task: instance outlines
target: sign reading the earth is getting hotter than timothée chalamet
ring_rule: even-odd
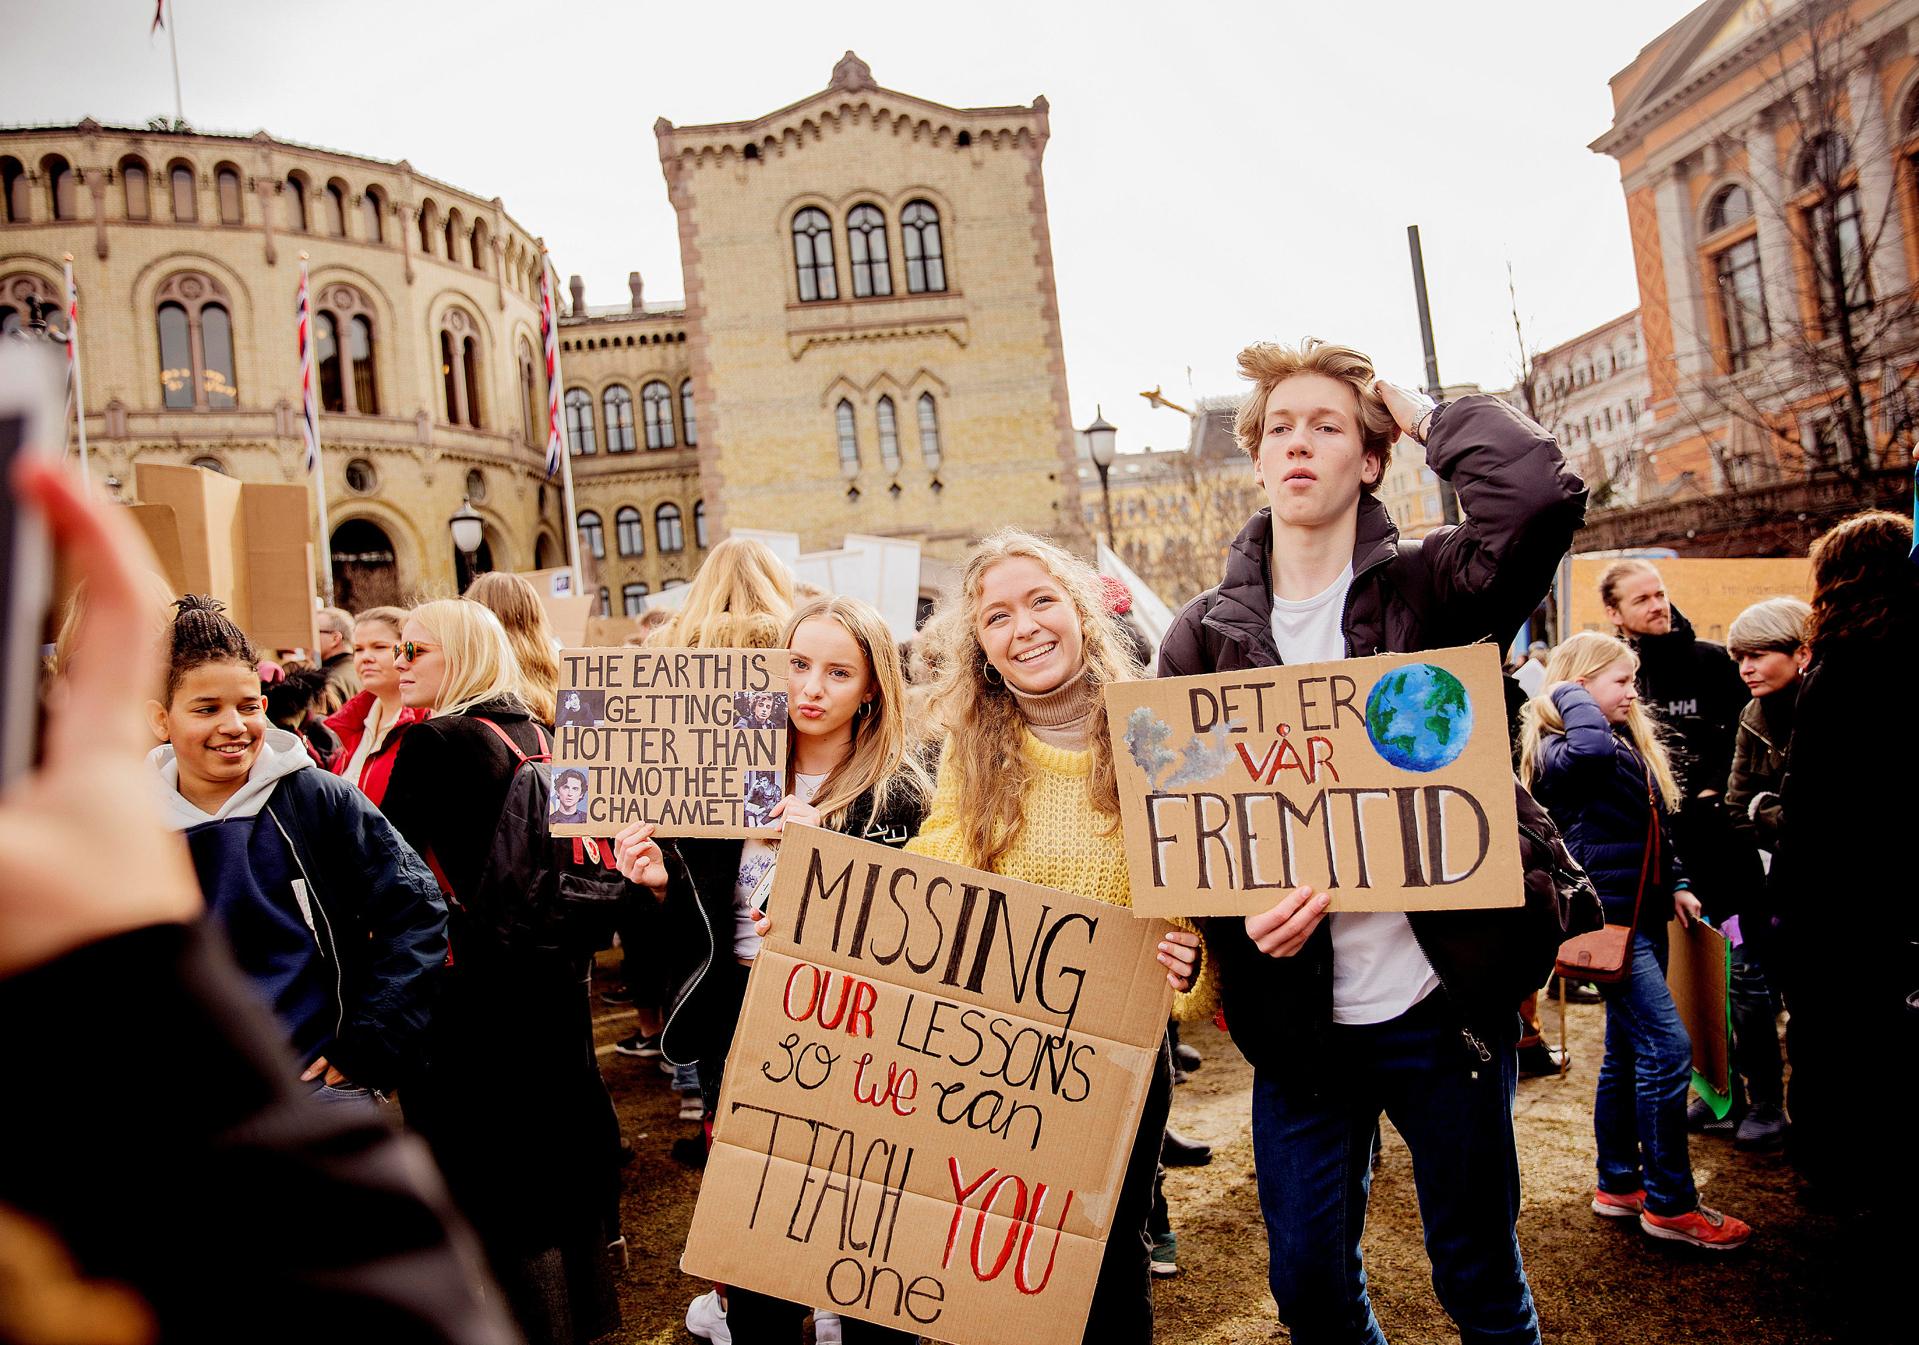
[[[1264,912],[1302,884],[1330,894],[1332,911],[1400,911],[1521,905],[1523,896],[1502,676],[1492,645],[1111,685],[1105,688],[1135,912],[1144,915],[1222,915]]]

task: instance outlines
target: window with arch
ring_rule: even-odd
[[[379,403],[375,348],[375,324],[372,306],[360,291],[347,284],[330,284],[320,289],[315,320],[315,353],[320,382],[321,406],[325,411],[379,414]],[[329,344],[332,350],[332,369],[328,367]]]
[[[345,237],[347,232],[346,216],[347,212],[346,193],[344,186],[335,180],[328,183],[324,190],[323,199],[327,232],[332,237]]]
[[[591,396],[584,388],[569,388],[563,398],[566,429],[569,451],[576,456],[594,455],[597,451],[597,445]]]
[[[461,212],[456,208],[449,208],[445,220],[443,235],[444,248],[443,255],[449,263],[457,264],[460,259],[460,240],[465,232]]]
[[[201,273],[182,273],[169,277],[158,290],[156,319],[158,333],[163,407],[167,409],[230,409],[238,403],[230,299],[221,283]]]
[[[671,502],[659,505],[655,512],[655,531],[659,551],[663,554],[677,553],[684,550],[683,522],[680,508]]]
[[[220,221],[224,225],[240,225],[244,223],[244,208],[241,176],[238,170],[230,165],[223,165],[216,171],[216,190]],[[186,181],[190,192],[192,180],[190,172]]]
[[[693,508],[693,517],[695,540],[695,544],[698,549],[704,550],[708,548],[707,520],[704,499],[696,501]]]
[[[681,419],[684,430],[684,442],[688,447],[697,446],[697,427],[693,385],[691,379],[681,382],[680,389]]]
[[[941,462],[941,445],[937,409],[935,399],[931,393],[923,393],[917,401],[917,414],[920,445],[923,461],[930,471],[938,472]]]
[[[532,446],[544,446],[544,438],[540,433],[541,426],[537,409],[537,378],[532,349],[527,339],[523,336],[518,342],[517,353],[523,425],[525,442]]]
[[[314,351],[318,382],[318,396],[321,410],[338,413],[345,411],[345,395],[336,322],[332,314],[323,310],[316,313],[314,319]]]
[[[939,212],[929,201],[921,199],[909,203],[901,213],[902,243],[909,293],[939,292],[947,290]]]
[[[369,243],[384,244],[384,222],[385,198],[378,188],[368,187],[360,197],[360,207],[364,237]]]
[[[794,254],[799,296],[803,302],[837,299],[837,284],[831,222],[825,212],[815,207],[807,207],[794,216],[792,227]]]
[[[128,156],[121,161],[119,169],[123,194],[124,215],[127,220],[145,221],[151,218],[151,195],[148,171],[144,161],[134,156]]]
[[[1720,313],[1720,329],[1728,371],[1738,371],[1749,367],[1753,353],[1767,345],[1770,337],[1756,230],[1748,229],[1743,236],[1710,252]],[[1745,187],[1735,184],[1724,188],[1714,199],[1708,211],[1708,234],[1725,233],[1749,224],[1754,219],[1751,198]]]
[[[622,589],[623,614],[630,617],[640,615],[644,607],[646,597],[649,591],[646,583],[626,583]]]
[[[633,452],[636,447],[632,399],[630,391],[623,385],[616,384],[606,388],[602,398],[602,407],[606,428],[607,446],[609,453]]]
[[[24,223],[31,219],[30,190],[29,179],[24,164],[14,156],[0,157],[0,216],[8,223]]]
[[[306,183],[304,177],[296,172],[288,175],[283,186],[285,228],[290,232],[307,232],[309,227]]]
[[[464,424],[477,429],[484,426],[483,372],[478,322],[461,308],[450,308],[441,320],[440,341],[441,370],[446,400],[447,424]]]
[[[1815,137],[1801,156],[1797,180],[1800,189],[1815,192],[1813,203],[1802,212],[1803,240],[1817,283],[1821,326],[1829,333],[1839,314],[1839,295],[1843,293],[1845,313],[1854,314],[1873,306],[1863,235],[1863,222],[1856,181],[1847,182],[1853,165],[1850,147],[1844,136],[1832,131]]]
[[[894,403],[890,396],[881,396],[876,407],[880,451],[883,466],[887,472],[896,474],[900,466],[900,461],[897,420]]]
[[[577,515],[577,525],[580,546],[596,559],[604,559],[606,554],[602,520],[597,511],[583,510]]]
[[[645,441],[648,449],[672,448],[676,445],[672,415],[672,393],[663,381],[653,380],[644,385],[641,395],[645,428]]]
[[[224,475],[228,474],[226,465],[220,458],[210,455],[202,455],[191,459],[188,465],[194,467]]]
[[[472,269],[482,273],[487,272],[487,256],[490,246],[489,232],[485,220],[475,220],[469,240],[469,250]]]
[[[637,557],[645,554],[645,530],[643,516],[638,508],[631,506],[621,506],[616,513],[616,543],[620,555],[624,557]]]
[[[847,216],[848,249],[854,297],[888,296],[892,293],[885,215],[875,206],[867,202],[855,207]]]
[[[464,337],[462,348],[462,363],[468,425],[476,429],[485,427],[484,403],[478,338],[474,334]]]
[[[197,221],[197,197],[195,176],[191,167],[183,162],[176,162],[170,166],[168,176],[171,212],[174,221],[178,223],[193,223]]]
[[[45,307],[45,319],[50,331],[61,332],[65,330],[66,316],[57,296],[57,282],[50,282],[32,274],[16,273],[0,281],[0,336],[23,328],[29,320],[29,301],[37,301]]]
[[[417,219],[419,250],[423,256],[432,256],[434,251],[434,241],[438,226],[437,210],[431,199],[423,200],[419,208]]]
[[[61,155],[55,154],[43,158],[41,169],[46,187],[51,220],[70,221],[78,218],[76,194],[76,174],[66,159]]]
[[[856,475],[860,466],[859,450],[855,417],[851,402],[842,398],[835,410],[835,418],[839,460],[843,475],[850,477]]]

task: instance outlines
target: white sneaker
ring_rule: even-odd
[[[710,1290],[692,1300],[687,1311],[685,1322],[688,1331],[693,1335],[717,1345],[731,1345],[732,1341],[725,1311],[717,1290]]]
[[[837,1314],[823,1310],[815,1310],[813,1314],[814,1334],[815,1345],[842,1345],[843,1337],[841,1320]]]

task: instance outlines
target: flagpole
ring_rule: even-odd
[[[580,562],[577,517],[569,447],[564,441],[561,418],[563,383],[559,358],[558,316],[554,298],[551,268],[546,248],[541,246],[541,299],[542,333],[548,383],[549,431],[546,452],[546,470],[549,481],[557,468],[562,474],[565,535],[574,596],[584,596],[583,576]]]
[[[320,531],[316,559],[321,575],[326,605],[333,606],[334,592],[331,570],[330,523],[326,492],[325,471],[318,427],[307,252],[300,252],[300,279],[297,305],[302,417],[307,458],[306,469],[315,486]]]
[[[176,23],[175,8],[172,0],[167,0],[168,21],[166,27],[168,32],[174,85],[176,98],[176,130],[183,130],[185,126],[177,52],[177,42],[175,36]]]
[[[74,255],[68,252],[64,257],[64,276],[67,293],[68,316],[67,335],[67,352],[73,387],[73,399],[84,490],[90,495],[94,487],[90,473],[79,340],[77,291],[73,270]]]

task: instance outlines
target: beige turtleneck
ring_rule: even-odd
[[[1095,707],[1094,694],[1081,671],[1052,691],[1039,694],[1026,693],[1008,683],[1028,730],[1042,742],[1050,746],[1070,751],[1087,750],[1087,734]]]

